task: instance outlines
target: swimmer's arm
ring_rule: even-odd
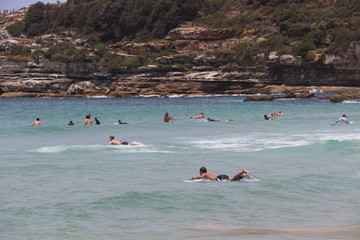
[[[201,176],[198,176],[194,177],[188,179],[190,180],[197,179],[201,179],[206,177],[204,176],[203,176],[199,175]]]

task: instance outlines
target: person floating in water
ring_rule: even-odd
[[[164,122],[167,123],[171,120],[173,121],[176,120],[176,119],[170,116],[169,115],[167,111],[164,116]]]
[[[123,122],[120,120],[119,119],[117,124],[119,125],[126,124],[127,124],[127,122]]]
[[[243,170],[232,177],[227,176],[229,175],[222,174],[217,176],[213,174],[207,172],[207,170],[204,166],[199,169],[200,175],[195,177],[189,178],[189,180],[200,179],[207,179],[221,181],[236,181],[240,180],[244,178],[250,178],[249,174],[248,176],[247,174],[251,173],[244,169],[241,169]]]
[[[69,121],[68,125],[71,126],[76,125],[72,122],[74,121]]]
[[[96,118],[94,118],[95,122],[96,125],[100,125],[100,121]]]
[[[190,119],[198,119],[205,118],[205,115],[203,113],[199,113],[201,114],[197,116],[191,116]]]
[[[108,144],[109,145],[143,145],[140,143],[128,143],[128,142],[117,139],[116,140],[114,136],[110,136],[110,138],[109,136],[110,140]]]
[[[219,120],[216,120],[208,117],[206,120],[209,122],[219,122]]]
[[[85,120],[84,124],[88,126],[90,126],[94,123],[93,122],[91,119],[91,114],[89,114],[85,116]]]
[[[32,126],[42,126],[42,123],[40,122],[40,118],[36,118],[36,119],[32,124]]]
[[[336,123],[345,124],[349,124],[348,118],[347,118],[346,114],[343,114],[342,117],[339,118],[337,122],[336,120]]]
[[[268,117],[265,113],[263,121],[264,120],[274,120],[276,119],[272,117]]]
[[[280,110],[279,112],[275,113],[275,116],[284,116],[284,112],[283,114]]]

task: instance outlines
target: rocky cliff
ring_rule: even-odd
[[[312,58],[306,60],[302,57],[274,52],[259,54],[255,56],[267,64],[259,67],[242,67],[235,63],[229,61],[229,56],[242,43],[251,43],[265,41],[265,35],[255,35],[256,31],[252,29],[246,29],[240,38],[235,38],[235,31],[230,28],[211,28],[186,26],[173,29],[164,40],[149,41],[140,43],[130,42],[120,42],[107,46],[106,50],[114,56],[127,57],[135,57],[147,54],[158,54],[153,63],[135,67],[123,66],[115,68],[99,64],[97,52],[88,46],[87,39],[81,38],[76,38],[76,33],[68,31],[58,34],[46,34],[34,39],[23,37],[11,37],[3,27],[0,32],[0,50],[4,53],[0,57],[0,97],[42,97],[46,96],[55,97],[76,97],[106,95],[116,97],[136,95],[159,95],[166,96],[172,94],[188,95],[193,94],[240,94],[305,92],[315,88],[324,91],[356,90],[360,85],[360,41],[352,41],[343,54],[313,54]],[[55,46],[59,43],[65,43],[77,50],[87,50],[86,60],[45,57],[46,53],[50,51],[48,46]],[[44,55],[18,58],[11,55],[11,50],[15,47],[24,47],[33,53],[39,51]],[[18,13],[16,18],[9,18],[20,22]],[[6,26],[12,25],[6,21],[1,23]]]

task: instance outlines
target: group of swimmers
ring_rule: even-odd
[[[199,115],[188,117],[191,119],[206,119],[206,121],[211,122],[221,122],[218,120],[216,120],[209,117],[205,117],[204,113],[200,113]],[[164,116],[164,121],[165,123],[169,123],[171,121],[175,121],[176,119],[170,116],[168,112],[166,112]],[[224,120],[228,122],[231,121],[235,121],[232,119],[227,119],[229,120]]]
[[[84,125],[89,126],[93,125],[94,124],[99,125],[101,124],[99,120],[96,118],[94,118],[94,122],[91,118],[91,114],[87,114],[85,117]],[[42,124],[40,120],[40,118],[36,118],[36,119],[32,124],[32,126],[42,126]],[[127,122],[123,122],[120,120],[119,119],[117,123],[114,123],[114,125],[118,125],[127,124]],[[68,124],[70,126],[74,126],[75,124],[71,119]]]

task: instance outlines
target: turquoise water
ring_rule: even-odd
[[[279,100],[271,102],[243,102],[241,96],[224,97],[155,98],[87,99],[0,99],[1,124],[0,129],[0,240],[32,240],[45,239],[58,240],[101,239],[105,240],[122,239],[180,239],[208,240],[226,239],[359,239],[360,233],[359,205],[360,191],[360,115],[358,102],[335,104],[314,99],[296,100]],[[210,173],[234,175],[244,167],[262,180],[251,183],[229,182],[184,183],[180,180],[198,175],[198,169],[205,165]],[[110,135],[129,142],[135,141],[142,142],[143,146],[106,146]],[[263,121],[262,116],[268,112],[284,111],[285,116],[273,121]],[[100,126],[83,126],[84,116],[89,113],[100,120]],[[347,126],[330,126],[344,113],[355,123]],[[221,122],[207,122],[188,118],[201,112]],[[167,124],[162,121],[165,111],[178,120]],[[31,122],[39,116],[44,126],[31,128]],[[120,119],[130,124],[124,125],[112,125]],[[66,126],[71,119],[76,126]],[[235,121],[225,122],[229,117]]]

